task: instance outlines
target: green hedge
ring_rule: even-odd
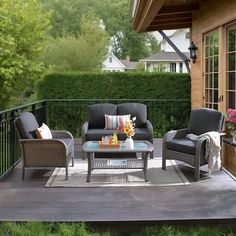
[[[182,99],[190,99],[190,79],[188,74],[166,73],[150,73],[144,72],[140,73],[128,72],[119,73],[115,72],[109,73],[73,73],[55,73],[46,75],[44,79],[39,82],[37,88],[38,99],[70,99],[72,98],[77,99],[86,98],[93,99],[91,98],[108,99]]]

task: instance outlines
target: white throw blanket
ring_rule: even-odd
[[[221,148],[220,143],[220,139],[221,135],[225,135],[223,133],[215,132],[216,131],[212,131],[200,135],[188,134],[186,137],[192,140],[196,141],[202,138],[206,138],[206,156],[205,156],[208,162],[209,175],[211,175],[212,170],[215,169],[219,170],[221,167],[221,159],[220,152]]]

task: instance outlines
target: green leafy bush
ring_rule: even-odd
[[[38,95],[39,99],[79,99],[83,98],[96,99],[190,99],[190,79],[188,74],[164,73],[149,73],[145,72],[141,73],[133,73],[129,72],[123,73],[75,73],[69,72],[71,73],[55,73],[44,76],[46,77],[38,83]]]
[[[183,229],[170,226],[159,226],[144,228],[140,230],[140,227],[138,232],[129,233],[119,232],[114,232],[110,230],[95,230],[83,223],[46,223],[38,222],[16,223],[11,223],[9,222],[5,223],[0,223],[0,235],[3,236],[52,236],[121,236],[125,235],[138,236],[191,236],[236,236],[235,232],[234,232],[229,228],[211,228],[201,227],[187,228]],[[125,231],[124,227],[121,231]]]

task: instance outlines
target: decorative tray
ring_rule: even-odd
[[[102,148],[119,148],[121,145],[121,141],[117,141],[119,142],[116,144],[107,144],[106,142],[106,144],[101,141],[98,141],[99,147]]]

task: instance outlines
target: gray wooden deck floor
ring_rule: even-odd
[[[26,221],[30,220],[53,221],[115,222],[132,222],[136,221],[145,222],[158,222],[199,220],[203,221],[208,220],[222,220],[236,223],[236,182],[224,172],[216,172],[211,180],[206,178],[198,182],[192,182],[193,178],[192,169],[186,165],[180,164],[181,169],[192,185],[188,186],[154,187],[132,187],[128,188],[124,187],[104,188],[45,188],[44,186],[52,171],[50,170],[26,170],[26,181],[21,181],[21,169],[19,164],[7,178],[0,182],[0,220],[5,221],[9,220],[14,221]],[[155,156],[161,156],[161,139],[155,140]],[[80,154],[81,146],[78,141],[76,145],[76,153],[77,159]]]

